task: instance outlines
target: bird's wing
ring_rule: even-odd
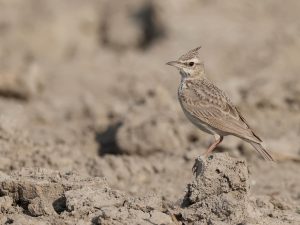
[[[224,92],[209,82],[205,82],[201,81],[197,82],[192,81],[194,82],[187,83],[188,88],[184,90],[184,94],[180,96],[181,104],[195,119],[199,119],[203,122],[216,129],[226,133],[231,134],[252,141],[259,143],[261,142],[260,138],[256,136],[240,113],[227,96]]]

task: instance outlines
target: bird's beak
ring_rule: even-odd
[[[173,66],[179,69],[182,67],[182,63],[178,61],[169,61],[171,62],[167,62],[166,64],[172,66]]]

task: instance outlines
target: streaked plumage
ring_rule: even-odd
[[[206,78],[204,70],[204,65],[199,56],[199,47],[190,51],[186,54],[182,56],[176,61],[167,63],[180,69],[180,73],[182,77],[178,92],[178,97],[183,110],[188,119],[200,129],[215,136],[216,142],[211,145],[207,153],[209,153],[222,141],[223,136],[230,135],[236,136],[248,142],[266,159],[273,160],[272,156],[270,155],[262,145],[262,140],[255,134],[241,114],[231,101],[227,95]]]

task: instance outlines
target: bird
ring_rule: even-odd
[[[271,161],[275,161],[271,154],[267,150],[264,145],[262,139],[257,136],[241,113],[224,91],[220,89],[211,81],[207,78],[204,67],[204,63],[201,59],[200,54],[200,46],[189,51],[185,54],[179,57],[178,60],[168,62],[166,64],[177,68],[181,76],[181,81],[178,90],[178,99],[185,115],[193,124],[201,130],[214,136],[214,141],[205,152],[205,157],[209,156],[216,147],[222,142],[224,137],[228,135],[233,135],[251,144],[258,153],[266,160]]]

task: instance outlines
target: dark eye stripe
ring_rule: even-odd
[[[187,67],[188,66],[200,65],[202,63],[196,62],[186,62],[184,63]],[[193,63],[193,65],[190,65],[190,63]]]

